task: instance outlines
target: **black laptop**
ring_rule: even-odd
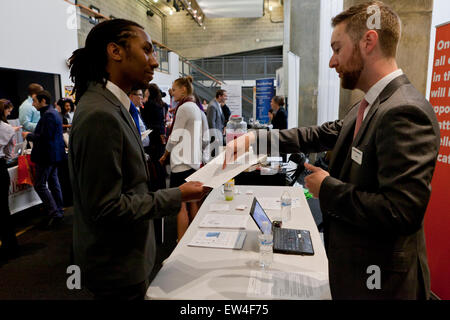
[[[273,252],[278,253],[306,255],[314,255],[314,252],[310,235],[310,232],[306,230],[302,230],[282,228],[274,227],[276,228],[272,228],[273,232]],[[272,223],[256,198],[254,198],[250,212],[251,216],[261,231],[262,232],[263,221],[267,221],[271,226]]]

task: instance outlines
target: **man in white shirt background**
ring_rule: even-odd
[[[19,108],[19,121],[23,128],[23,131],[28,132],[34,132],[35,129],[40,119],[40,114],[38,110],[33,106],[33,99],[37,93],[44,90],[40,84],[33,83],[28,86],[28,95],[27,99],[23,102]]]

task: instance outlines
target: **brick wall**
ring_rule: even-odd
[[[92,5],[100,9],[100,13],[108,17],[112,15],[117,18],[121,18],[134,21],[143,26],[153,39],[159,42],[163,42],[163,36],[162,19],[156,13],[151,17],[147,17],[146,13],[147,9],[136,0],[110,0],[106,1],[102,0],[78,0],[78,3],[88,7]],[[87,19],[81,18],[80,21],[80,28],[78,31],[78,41],[80,47],[84,47],[86,37],[94,25],[90,23]]]
[[[191,16],[186,16],[186,11],[179,12],[167,17],[167,46],[176,51],[183,56],[189,58],[208,57],[264,48],[282,45],[283,39],[284,23],[272,23],[268,13],[264,16],[260,18],[223,18],[205,19],[206,30],[204,30],[193,20]],[[272,21],[283,21],[283,7],[277,5],[272,13]],[[260,38],[260,43],[255,40]]]

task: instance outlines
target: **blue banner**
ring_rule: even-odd
[[[268,113],[271,108],[270,103],[275,94],[274,82],[274,78],[268,78],[266,79],[260,79],[256,80],[256,118],[260,123],[267,124],[269,123]]]

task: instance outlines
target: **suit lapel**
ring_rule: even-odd
[[[331,174],[336,170],[339,171],[343,164],[346,158],[348,152],[348,148],[343,144],[349,139],[348,135],[353,135],[356,119],[358,108],[356,107],[360,103],[356,103],[350,110],[344,119],[342,128],[340,132],[339,136],[333,149],[332,157],[330,160],[330,174],[335,175]],[[341,161],[338,160],[341,159]]]
[[[142,156],[146,164],[146,159],[145,154],[142,143],[137,130],[136,125],[133,120],[130,113],[127,111],[123,105],[111,91],[105,88],[100,84],[94,84],[96,85],[91,85],[90,89],[102,95],[110,102],[119,108],[122,116],[127,124],[130,128],[133,134],[136,139],[137,144],[140,148]],[[148,178],[149,174],[148,170],[147,165],[145,165],[147,173]]]
[[[388,99],[400,86],[410,83],[405,75],[401,75],[395,79],[390,82],[383,90],[374,102],[370,109],[359,130],[353,142],[352,146],[358,145],[360,141],[368,127],[371,119],[377,111],[381,103]]]
[[[349,149],[345,148],[341,151],[348,153],[343,163],[342,168],[340,171],[339,178],[341,179],[346,176],[347,172],[350,167],[352,162],[351,155],[351,148],[358,146],[361,140],[368,129],[370,124],[371,120],[376,113],[382,103],[386,101],[400,86],[410,83],[406,76],[407,75],[401,75],[390,82],[383,90],[374,102],[370,109],[359,130],[355,138],[351,144]],[[354,129],[358,109],[356,106],[361,103],[359,101],[353,108],[349,114],[349,118],[348,127]],[[346,141],[346,136],[351,132],[344,132],[344,127],[342,130],[343,136],[341,142]],[[335,150],[340,150],[342,148],[342,144],[338,145],[336,142]],[[351,131],[352,136],[354,131]]]

